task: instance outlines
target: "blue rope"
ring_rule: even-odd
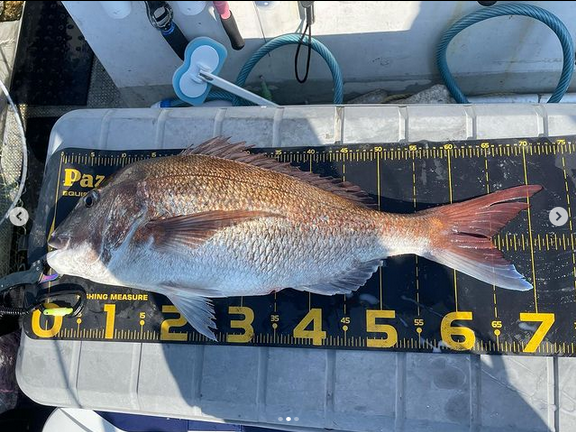
[[[222,100],[229,101],[233,102],[234,98],[233,94],[225,90],[213,86],[211,90],[208,95],[207,100]]]
[[[247,79],[254,66],[266,55],[272,51],[283,46],[294,44],[298,44],[302,35],[294,33],[295,34],[288,34],[277,37],[268,42],[256,51],[243,66],[237,77],[235,84],[243,88]],[[343,104],[343,80],[340,68],[335,58],[326,46],[314,38],[311,38],[311,48],[319,54],[326,62],[331,72],[334,85],[334,89],[333,104]],[[247,105],[251,103],[229,93],[214,89],[209,93],[209,98],[230,100],[231,96],[234,105]],[[303,40],[304,45],[308,43],[308,35]],[[230,95],[225,97],[223,93]]]
[[[563,64],[562,73],[557,86],[547,103],[556,103],[560,101],[566,92],[570,84],[574,70],[575,53],[573,41],[569,32],[566,27],[558,17],[546,10],[537,6],[521,3],[509,3],[484,8],[470,14],[461,19],[445,32],[440,41],[436,54],[437,66],[444,82],[451,94],[458,103],[470,103],[459,87],[449,69],[446,57],[447,48],[452,39],[463,30],[476,23],[495,17],[513,15],[518,15],[530,17],[540,21],[548,26],[557,36],[560,41],[563,52]]]

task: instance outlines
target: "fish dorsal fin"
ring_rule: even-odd
[[[355,291],[366,283],[370,279],[372,275],[384,262],[378,259],[362,263],[353,268],[336,275],[331,279],[318,283],[304,286],[294,287],[295,290],[304,291],[325,295],[348,294]]]
[[[303,171],[287,163],[279,162],[275,159],[262,154],[252,154],[247,152],[251,147],[244,142],[230,143],[228,138],[220,137],[215,137],[195,147],[189,147],[180,154],[184,156],[189,155],[198,154],[231,160],[248,164],[287,175],[305,182],[318,188],[335,194],[363,206],[367,207],[374,208],[375,204],[370,196],[359,187],[351,183],[329,177],[322,177],[314,173]]]
[[[241,210],[227,211],[217,210],[197,213],[189,215],[178,216],[162,219],[153,220],[147,223],[144,227],[146,235],[152,236],[154,243],[160,247],[180,249],[183,247],[190,247],[194,248],[200,246],[214,235],[218,230],[238,224],[242,222],[264,217],[282,217],[273,213],[261,211],[247,211]]]

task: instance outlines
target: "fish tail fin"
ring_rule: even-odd
[[[540,185],[525,185],[499,191],[480,197],[459,203],[447,205],[417,213],[428,218],[427,222],[431,228],[429,245],[419,254],[426,258],[452,268],[489,284],[511,290],[524,291],[532,289],[532,284],[525,279],[494,245],[491,238],[521,211],[529,208],[529,197],[542,189]]]

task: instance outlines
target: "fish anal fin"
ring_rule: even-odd
[[[378,259],[362,263],[355,267],[336,275],[332,278],[322,282],[304,286],[294,287],[294,289],[324,295],[347,294],[355,291],[365,284],[383,263],[383,261]]]

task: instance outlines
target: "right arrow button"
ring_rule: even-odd
[[[567,210],[561,207],[555,207],[550,211],[549,215],[549,219],[551,223],[555,226],[561,226],[565,225],[568,220],[568,214]]]

